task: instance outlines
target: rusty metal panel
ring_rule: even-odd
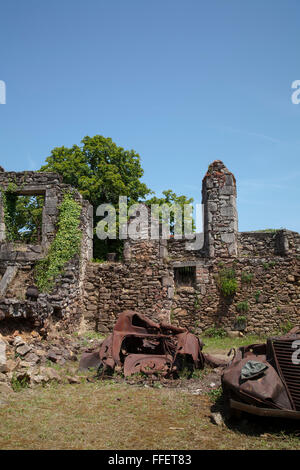
[[[292,345],[295,340],[294,338],[290,339],[281,339],[273,339],[271,340],[276,358],[278,367],[278,372],[283,379],[289,391],[295,410],[300,411],[300,364],[294,364],[292,358],[294,351]]]

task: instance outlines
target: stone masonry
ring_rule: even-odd
[[[0,171],[0,213],[1,217],[0,224],[0,272],[2,276],[0,283],[0,319],[13,318],[33,318],[37,324],[42,325],[46,319],[53,316],[65,322],[71,318],[71,323],[75,323],[81,314],[80,308],[83,289],[83,283],[87,261],[92,258],[92,239],[93,235],[92,226],[93,215],[92,206],[75,190],[68,185],[63,184],[60,176],[53,173],[25,172],[10,172]],[[58,210],[66,191],[71,190],[74,198],[82,207],[80,222],[80,228],[82,232],[81,254],[69,262],[64,271],[63,275],[59,276],[52,291],[47,294],[40,293],[35,301],[26,299],[25,295],[27,287],[34,283],[34,268],[36,261],[46,256],[51,243],[55,236],[57,228]],[[7,242],[2,199],[2,192],[7,190],[10,184],[14,185],[14,191],[19,195],[35,196],[44,195],[44,204],[42,216],[42,242],[38,245],[32,245],[19,242]]]
[[[200,245],[197,250],[188,250],[188,241],[183,239],[155,240],[125,240],[123,262],[88,263],[84,300],[86,327],[104,332],[110,331],[119,313],[128,308],[134,309],[152,318],[168,321],[181,326],[186,326],[199,333],[210,328],[236,329],[239,317],[246,317],[246,332],[272,333],[289,322],[294,325],[299,323],[300,293],[300,234],[286,230],[279,230],[271,232],[238,232],[238,219],[236,205],[236,183],[234,175],[219,161],[215,161],[210,166],[203,180],[202,193],[204,208],[204,233],[199,235]],[[218,276],[223,269],[234,269],[238,285],[236,294],[229,299],[222,296],[218,284]],[[185,280],[185,272],[190,276],[190,281]],[[182,283],[179,279],[183,271]],[[243,305],[246,312],[240,310]]]
[[[72,260],[58,279],[51,293],[39,295],[36,302],[26,299],[24,294],[27,287],[32,282],[35,263],[46,254],[50,244],[55,236],[59,205],[65,191],[70,189],[69,185],[64,185],[58,175],[51,173],[24,172],[18,173],[0,171],[0,185],[3,191],[13,181],[22,195],[44,195],[45,201],[43,213],[42,241],[40,246],[6,242],[3,209],[0,201],[0,321],[9,318],[34,318],[37,322],[54,319],[61,328],[94,330],[105,333],[110,332],[119,314],[126,309],[133,309],[158,321],[165,321],[187,327],[200,334],[210,328],[237,329],[242,316],[245,321],[244,331],[260,333],[272,333],[288,323],[294,325],[299,324],[300,292],[300,234],[285,229],[259,232],[238,232],[238,218],[236,206],[237,189],[235,178],[222,162],[217,160],[210,165],[202,183],[202,199],[204,206],[204,232],[197,235],[197,243],[192,250],[190,240],[171,238],[167,240],[150,238],[150,226],[141,230],[140,237],[125,239],[123,261],[92,262],[93,209],[74,189],[74,197],[82,207],[80,228],[83,232],[81,254]],[[225,298],[220,290],[219,275],[226,270],[236,273],[237,289],[234,295]],[[128,222],[128,230],[134,229],[136,220],[133,216]],[[147,206],[141,206],[141,210],[148,210],[150,222],[151,216]]]

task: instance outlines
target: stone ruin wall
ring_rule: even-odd
[[[124,262],[88,263],[83,302],[84,306],[84,318],[86,328],[93,329],[105,333],[111,331],[119,314],[125,310],[136,310],[159,322],[170,320],[170,313],[172,304],[173,290],[171,278],[172,274],[172,269],[166,261],[166,243],[161,240],[136,240],[127,239],[124,248]]]
[[[20,173],[0,173],[0,186],[5,186],[10,180],[16,182],[21,194],[45,194],[45,203],[43,217],[43,240],[40,246],[10,244],[5,241],[5,228],[3,224],[3,210],[0,226],[0,268],[3,275],[8,267],[17,266],[18,272],[8,288],[6,295],[0,299],[0,318],[34,316],[39,319],[51,316],[62,328],[77,329],[79,324],[82,329],[96,330],[105,333],[111,331],[118,315],[125,309],[133,309],[158,321],[170,321],[175,324],[188,327],[199,334],[211,327],[234,329],[237,316],[245,314],[236,312],[239,302],[247,301],[249,306],[247,317],[247,331],[261,333],[272,332],[288,321],[295,325],[299,321],[300,293],[300,234],[286,230],[271,232],[238,232],[235,178],[219,160],[211,165],[203,180],[202,194],[204,206],[204,233],[199,236],[197,250],[190,250],[190,241],[173,239],[167,240],[126,240],[124,248],[124,261],[118,262],[92,263],[93,209],[75,190],[74,197],[82,205],[81,228],[83,234],[81,255],[72,260],[58,279],[52,293],[39,295],[37,304],[24,299],[24,293],[27,286],[32,283],[32,275],[35,262],[46,254],[49,245],[55,236],[59,204],[68,185],[64,185],[58,175],[47,173],[24,172]],[[217,284],[218,272],[227,267],[234,267],[237,276],[238,290],[230,302],[221,296]],[[195,275],[192,285],[180,285],[174,277],[174,269],[191,268]],[[242,282],[242,274],[254,274],[250,283]]]
[[[224,261],[214,260],[196,263],[196,282],[194,286],[177,286],[174,282],[173,267],[157,264],[155,261],[143,264],[126,264],[109,262],[101,264],[89,263],[87,272],[88,280],[85,291],[84,304],[85,317],[90,328],[105,333],[111,330],[119,313],[126,309],[132,309],[158,320],[170,321],[174,324],[187,327],[199,333],[211,327],[234,329],[237,317],[245,314],[237,312],[237,307],[240,302],[248,301],[249,310],[246,314],[248,332],[265,333],[275,331],[288,321],[295,325],[298,324],[300,304],[300,261],[293,257],[257,258],[238,258]],[[239,288],[233,299],[228,303],[220,294],[216,281],[219,271],[227,267],[235,268]],[[251,282],[247,283],[242,281],[242,274],[254,274]],[[195,263],[178,263],[187,266]]]
[[[161,250],[158,242],[147,240],[125,243],[125,251],[135,249],[140,254],[125,258],[124,263],[89,263],[87,272],[88,280],[84,297],[84,309],[88,327],[105,333],[111,330],[119,313],[126,309],[134,309],[155,319],[162,319],[191,329],[199,334],[210,327],[234,329],[237,317],[243,315],[247,317],[247,332],[272,333],[288,322],[298,325],[300,302],[300,234],[286,230],[271,232],[238,232],[238,224],[236,206],[236,183],[234,177],[220,161],[216,161],[210,167],[204,178],[202,192],[204,207],[204,233],[199,238],[199,250],[187,250],[187,240],[170,239]],[[220,269],[235,268],[238,285],[237,292],[230,301],[223,298],[216,283]],[[174,268],[192,267],[195,272],[195,278],[192,286],[177,285],[174,275]],[[237,308],[240,302],[247,301],[249,309],[246,314],[238,312]],[[253,275],[251,282],[242,282],[243,275]]]
[[[16,242],[11,243],[6,241],[6,235],[2,202],[0,198],[0,212],[1,216],[0,233],[0,263],[2,290],[0,298],[0,320],[11,318],[31,318],[35,320],[36,326],[41,326],[47,318],[59,321],[66,327],[74,328],[82,315],[81,304],[82,306],[83,287],[87,262],[92,258],[92,242],[93,234],[92,230],[93,212],[92,207],[87,201],[83,200],[82,196],[70,186],[62,183],[62,179],[59,175],[52,173],[24,172],[4,172],[0,171],[0,187],[4,191],[11,182],[16,186],[18,195],[44,195],[44,203],[42,221],[42,241],[40,245],[33,245]],[[46,255],[57,231],[58,209],[63,199],[65,192],[71,190],[74,198],[82,207],[80,222],[80,228],[82,232],[81,253],[68,263],[63,274],[57,278],[55,285],[51,292],[46,294],[40,293],[36,302],[25,299],[25,293],[28,286],[34,284],[34,271],[35,263]],[[5,277],[10,276],[8,287],[5,286]]]

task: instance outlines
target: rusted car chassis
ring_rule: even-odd
[[[223,392],[232,410],[243,411],[261,416],[280,417],[300,419],[300,328],[296,327],[284,336],[269,338],[265,344],[254,344],[239,348],[231,362],[224,370],[222,376],[222,384]]]
[[[134,311],[125,311],[119,315],[112,334],[107,337],[101,345],[100,350],[83,354],[79,365],[80,369],[99,368],[104,371],[113,370],[117,367],[122,368],[125,376],[129,376],[135,373],[142,373],[149,375],[154,373],[165,377],[175,373],[184,366],[193,369],[200,369],[204,367],[205,358],[201,351],[203,344],[198,338],[187,330],[165,323],[157,323]]]

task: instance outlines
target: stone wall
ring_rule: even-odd
[[[300,233],[294,232],[283,229],[270,232],[242,232],[238,234],[238,248],[239,256],[244,257],[251,257],[264,256],[273,257],[279,255],[286,256],[290,255],[295,256],[300,255]]]
[[[105,263],[101,264],[89,263],[84,300],[84,311],[88,327],[105,333],[111,330],[119,313],[127,309],[135,310],[157,320],[170,320],[173,324],[187,327],[200,334],[211,327],[235,330],[237,317],[247,316],[247,332],[264,333],[273,332],[289,321],[294,325],[298,324],[300,304],[300,264],[297,259],[285,257],[274,257],[272,258],[235,258],[234,263],[230,259],[223,263],[213,259],[208,262],[178,262],[171,265],[163,265],[153,262],[142,264]],[[217,280],[220,269],[234,268],[238,284],[237,292],[232,298],[226,299],[221,295]],[[173,268],[183,266],[195,266],[197,280],[193,286],[177,286],[174,280]],[[249,310],[245,313],[237,311],[241,302],[247,302]]]
[[[109,262],[101,264],[99,263],[89,263],[87,268],[84,297],[83,301],[84,307],[84,317],[87,329],[97,329],[95,330],[105,333],[112,329],[119,314],[126,309],[135,310],[155,320],[162,321],[169,321],[172,302],[173,287],[172,273],[168,267],[162,263],[157,263],[157,259],[150,259],[137,263],[119,263]]]
[[[237,317],[246,315],[247,321],[247,332],[264,333],[271,333],[287,322],[297,325],[299,321],[300,297],[300,261],[294,258],[280,257],[271,258],[238,258],[221,263],[215,260],[205,266],[209,275],[203,278],[206,288],[203,295],[199,288],[182,287],[176,290],[172,306],[172,315],[174,322],[195,329],[200,333],[211,327],[235,329]],[[227,268],[235,269],[238,286],[236,294],[231,298],[225,298],[221,295],[217,281],[220,271]],[[244,313],[238,311],[239,305],[247,301],[248,311]]]
[[[288,321],[297,325],[300,302],[300,234],[287,230],[268,232],[247,232],[239,233],[236,206],[236,183],[233,175],[221,161],[214,161],[203,179],[202,193],[204,206],[204,234],[197,234],[196,240],[161,239],[151,240],[150,236],[151,230],[150,225],[138,228],[136,224],[137,218],[131,217],[127,229],[140,234],[134,239],[127,239],[124,244],[124,258],[122,262],[92,263],[93,217],[92,207],[72,188],[74,198],[82,206],[80,226],[83,235],[80,255],[71,260],[49,294],[39,294],[36,302],[25,299],[25,289],[34,281],[33,272],[36,261],[45,255],[51,242],[55,237],[59,205],[65,191],[71,189],[68,185],[64,185],[58,175],[47,173],[23,172],[0,172],[0,187],[4,190],[10,182],[17,185],[19,194],[44,195],[42,243],[38,245],[11,244],[6,241],[3,211],[0,200],[0,262],[0,293],[5,290],[6,279],[10,284],[0,299],[0,319],[11,317],[32,317],[39,321],[50,319],[57,321],[61,328],[75,329],[79,327],[108,333],[112,329],[119,314],[126,309],[133,309],[158,321],[170,321],[175,324],[188,327],[200,334],[210,327],[235,329],[237,317],[247,316],[247,332],[272,332]],[[229,268],[235,269],[238,286],[236,294],[231,298],[223,298],[218,286],[218,276],[220,271]],[[240,304],[247,305],[247,312],[239,312]],[[141,211],[150,210],[141,205]]]
[[[202,184],[202,203],[204,207],[204,249],[208,257],[233,257],[237,255],[238,249],[237,245],[238,219],[236,205],[236,183],[234,175],[229,171],[221,161],[215,160],[209,167]]]
[[[0,272],[3,276],[1,282],[8,272],[13,271],[14,276],[9,279],[10,283],[4,286],[0,299],[0,319],[11,318],[34,318],[38,324],[43,324],[47,318],[52,318],[56,321],[60,320],[65,326],[70,325],[74,328],[82,315],[82,302],[84,281],[87,262],[92,258],[93,236],[93,210],[91,205],[83,199],[79,192],[75,190],[70,186],[62,183],[62,179],[59,175],[52,173],[22,172],[6,172],[0,171],[0,182],[1,194],[13,184],[14,192],[20,195],[39,196],[44,195],[44,204],[42,218],[42,240],[40,245],[31,245],[18,242],[7,242],[3,206],[0,198]],[[82,237],[80,254],[68,263],[63,274],[57,278],[55,285],[51,292],[46,294],[40,293],[35,301],[27,300],[25,296],[27,288],[34,283],[34,269],[36,261],[46,256],[51,243],[55,237],[59,212],[59,208],[65,193],[72,191],[73,198],[81,205],[80,226]]]
[[[169,259],[173,261],[179,261],[192,260],[196,261],[204,258],[205,254],[203,250],[204,239],[204,235],[205,234],[201,233],[196,235],[195,240],[191,240],[179,239],[170,238],[167,243],[167,247],[168,255]]]
[[[134,309],[154,319],[171,320],[174,324],[187,327],[200,334],[209,328],[236,329],[238,317],[247,317],[246,332],[271,333],[287,322],[297,324],[299,320],[300,294],[300,234],[283,229],[271,232],[249,232],[237,233],[238,226],[236,206],[236,183],[233,175],[221,161],[215,161],[210,167],[203,181],[204,225],[204,234],[198,234],[196,249],[190,249],[192,242],[184,239],[154,240],[126,240],[124,248],[124,263],[88,264],[84,298],[84,313],[87,329],[96,327],[98,331],[106,332],[111,330],[119,313],[126,309]],[[220,271],[229,268],[235,269],[238,288],[236,294],[230,298],[224,298],[219,289],[218,278]],[[240,311],[242,305],[247,311]]]

